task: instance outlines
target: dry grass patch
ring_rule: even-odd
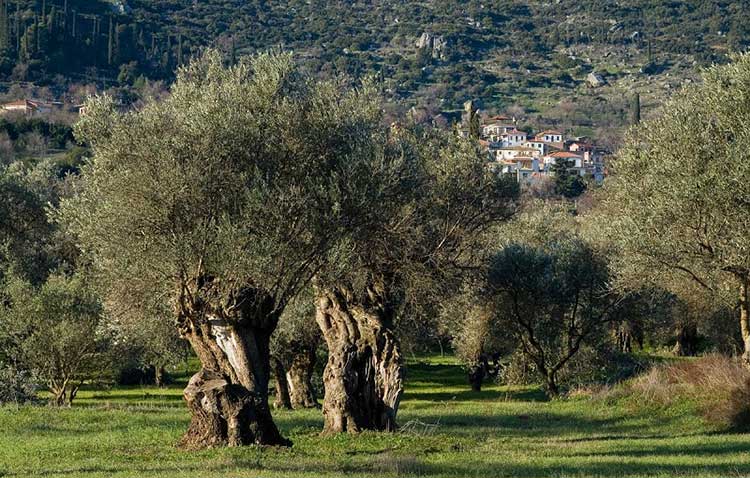
[[[719,355],[710,355],[693,360],[658,365],[627,383],[620,392],[632,398],[636,403],[668,407],[688,403],[694,405],[708,423],[723,429],[750,429],[750,370],[742,366],[739,360]]]

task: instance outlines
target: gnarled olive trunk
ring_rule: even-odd
[[[395,431],[396,427],[396,416],[403,389],[400,347],[391,329],[393,312],[387,304],[383,293],[374,289],[369,290],[367,299],[358,301],[350,291],[344,288],[317,290],[316,305],[316,318],[328,347],[329,356],[323,377],[325,392],[323,407],[324,421],[324,433],[357,432],[368,430]]]
[[[287,375],[285,369],[281,360],[276,357],[272,357],[271,360],[273,366],[275,382],[275,393],[276,397],[274,403],[274,408],[279,409],[292,409],[292,406],[287,379]]]
[[[679,325],[676,331],[676,340],[675,345],[673,348],[673,353],[677,356],[693,356],[697,354],[698,340],[698,334],[697,327],[693,324],[688,323],[686,324]]]
[[[484,379],[486,375],[486,365],[483,361],[479,361],[469,367],[468,374],[468,379],[471,386],[471,390],[476,392],[480,392]]]
[[[739,306],[740,310],[740,317],[741,335],[744,349],[742,356],[742,361],[745,366],[746,367],[750,368],[750,304],[748,294],[748,279],[745,275],[741,281],[740,302]]]
[[[270,336],[277,324],[278,314],[269,298],[260,298],[254,290],[242,290],[227,298],[217,298],[216,292],[199,290],[198,294],[204,295],[186,305],[183,299],[178,318],[180,332],[191,344],[201,363],[201,370],[193,376],[183,394],[192,416],[190,425],[180,444],[187,448],[201,448],[217,446],[266,445],[291,445],[289,441],[282,437],[272,419],[268,402],[268,388],[270,376]]]
[[[302,348],[298,353],[294,354],[292,361],[286,373],[287,386],[292,408],[296,409],[303,408],[314,408],[319,406],[312,383],[312,379],[316,361],[317,343]]]

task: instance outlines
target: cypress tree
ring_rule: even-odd
[[[108,65],[112,67],[113,59],[114,48],[113,29],[113,20],[110,14],[109,20],[108,43]]]
[[[39,15],[35,15],[35,24],[34,28],[35,36],[35,52],[38,53],[41,51],[41,19]]]
[[[182,33],[178,33],[178,45],[177,58],[177,62],[178,66],[182,65],[183,53]]]
[[[7,23],[7,13],[6,4],[5,0],[0,0],[0,36],[1,48],[5,50],[8,46]]]
[[[58,18],[56,8],[53,4],[50,11],[47,21],[47,30],[53,35],[56,33],[58,24]]]
[[[635,93],[632,100],[631,109],[631,125],[637,125],[641,120],[641,114],[640,95],[639,93]]]
[[[16,46],[16,51],[20,53],[20,0],[16,0],[15,22],[15,26]]]

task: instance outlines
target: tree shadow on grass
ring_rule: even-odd
[[[469,390],[467,385],[467,390],[455,391],[424,391],[417,389],[413,391],[407,388],[404,394],[404,401],[415,400],[444,402],[453,400],[461,402],[470,401],[505,401],[528,402],[547,402],[549,400],[543,391],[539,389],[499,390],[489,390],[477,392]]]
[[[301,460],[281,460],[268,462],[262,457],[233,458],[217,464],[194,464],[182,463],[173,465],[145,466],[133,470],[126,466],[86,466],[40,470],[30,473],[6,473],[6,476],[79,476],[90,474],[113,474],[136,471],[143,476],[158,476],[168,473],[191,473],[200,472],[209,476],[223,476],[227,473],[255,471],[286,476],[293,473],[304,473],[318,475],[353,475],[370,476],[374,473],[403,476],[483,476],[525,478],[552,476],[562,477],[567,476],[608,478],[638,476],[743,476],[750,473],[750,462],[739,462],[722,464],[710,463],[687,463],[691,457],[698,457],[705,452],[701,446],[693,447],[683,447],[678,454],[685,463],[664,463],[644,462],[624,454],[608,460],[597,459],[593,462],[570,460],[570,463],[516,463],[504,459],[502,454],[487,457],[487,461],[461,460],[460,453],[452,463],[430,463],[428,457],[421,455],[399,455],[387,453],[374,456],[360,456],[352,460],[332,460],[324,463]]]

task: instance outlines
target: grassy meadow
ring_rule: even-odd
[[[469,392],[462,369],[450,359],[432,359],[408,363],[406,392],[398,415],[402,430],[394,434],[365,433],[359,436],[320,436],[322,421],[319,410],[276,411],[274,415],[282,432],[295,442],[290,449],[260,448],[222,449],[188,452],[174,447],[189,422],[181,397],[185,376],[166,389],[151,387],[121,387],[108,390],[83,390],[72,408],[57,410],[42,406],[0,408],[0,477],[318,477],[343,476],[516,477],[750,477],[750,434],[721,432],[710,427],[686,404],[665,409],[638,410],[623,401],[594,399],[584,396],[549,402],[538,388],[489,386],[480,393]]]

